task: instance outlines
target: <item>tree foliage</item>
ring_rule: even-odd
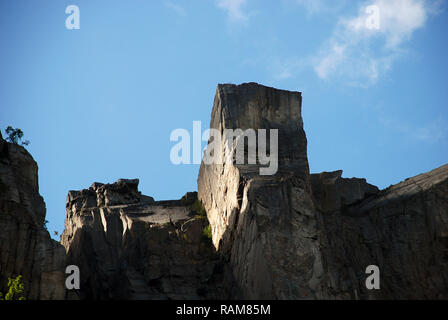
[[[202,233],[202,237],[207,240],[213,239],[212,238],[212,232],[210,224],[209,224],[203,228]]]
[[[15,278],[9,278],[8,281],[8,290],[5,295],[4,298],[1,292],[0,294],[0,300],[25,300],[24,293],[24,286],[21,275],[19,275]]]
[[[199,200],[194,200],[196,201],[192,204],[191,209],[196,215],[198,217],[202,218],[206,218],[207,216],[205,208],[203,206],[202,202]]]
[[[23,140],[22,142],[23,134],[24,134],[22,130],[18,128],[14,128],[10,126],[9,125],[5,131],[7,135],[7,136],[6,140],[11,143],[16,144],[20,144],[25,146],[30,144],[29,140]]]

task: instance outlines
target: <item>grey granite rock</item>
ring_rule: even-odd
[[[323,219],[323,227],[328,243],[323,249],[328,283],[328,294],[333,297],[348,299],[448,299],[448,164],[429,172],[414,177],[367,197],[363,200],[324,214]],[[381,282],[381,290],[367,290],[365,284],[365,266],[374,264],[380,268]]]
[[[271,176],[259,174],[260,164],[235,164],[232,160],[221,164],[201,164],[198,180],[198,197],[204,204],[212,228],[214,245],[228,258],[237,285],[235,293],[238,297],[253,299],[287,299],[320,297],[322,282],[324,275],[319,241],[317,240],[319,213],[316,209],[312,198],[306,147],[307,143],[301,116],[301,93],[274,89],[253,83],[238,85],[218,85],[213,108],[210,127],[219,130],[225,135],[225,129],[278,129],[278,172]],[[224,142],[219,152],[225,153]]]
[[[201,164],[198,180],[198,195],[204,204],[212,228],[214,244],[227,259],[236,282],[233,296],[242,298],[275,299],[444,299],[448,297],[447,239],[448,207],[448,165],[418,176],[382,191],[361,179],[341,179],[342,171],[309,175],[306,151],[306,139],[302,123],[300,93],[274,89],[251,83],[239,85],[218,85],[209,126],[225,134],[225,129],[279,128],[279,170],[274,176],[259,175],[259,164],[236,164],[232,158],[222,164]],[[368,265],[377,265],[380,269],[381,290],[368,290],[365,285]],[[223,142],[218,151],[224,154],[226,146]]]
[[[448,299],[448,165],[406,180],[382,191],[361,178],[342,178],[342,170],[317,174],[309,174],[306,138],[301,114],[302,100],[301,93],[275,89],[252,83],[240,85],[218,85],[210,125],[224,136],[214,151],[221,155],[232,154],[223,163],[201,164],[198,179],[198,192],[188,192],[181,200],[157,201],[138,192],[138,179],[121,179],[112,184],[94,183],[87,189],[69,192],[67,197],[65,227],[60,244],[52,240],[44,227],[45,205],[38,192],[37,165],[25,148],[0,140],[0,291],[4,291],[8,277],[23,274],[27,298],[34,299],[284,299]],[[228,129],[278,129],[278,171],[271,175],[262,175],[260,169],[266,167],[257,157],[255,162],[235,163],[234,145],[227,145]],[[79,266],[81,273],[81,289],[67,292],[63,285],[65,277],[63,271],[68,263]],[[380,267],[380,290],[370,290],[365,287],[366,269],[370,264]],[[209,220],[212,233],[212,241],[206,237]],[[199,207],[198,198],[205,207],[207,219]]]
[[[62,236],[62,244],[66,247],[68,263],[77,265],[81,272],[81,288],[73,298],[88,299],[186,299],[225,298],[226,290],[217,279],[223,276],[222,263],[210,240],[203,237],[202,232],[207,223],[207,219],[195,215],[190,206],[183,201],[154,201],[152,197],[143,196],[137,191],[138,180],[121,180],[111,184],[94,183],[89,189],[78,191],[70,191],[67,198],[67,210],[65,230]],[[186,197],[194,202],[197,198],[194,193],[188,193]]]
[[[22,275],[25,291],[25,298],[30,299],[65,299],[64,275],[65,266],[65,252],[63,247],[57,242],[51,239],[49,234],[44,225],[46,210],[43,198],[39,195],[38,184],[38,166],[26,149],[21,146],[9,143],[2,139],[0,134],[0,268],[0,292],[5,292],[8,278]]]
[[[323,172],[319,174],[311,174],[311,178],[312,192],[316,203],[322,212],[331,212],[339,209],[345,206],[351,205],[362,200],[368,196],[377,194],[379,190],[377,187],[367,183],[365,179],[353,178],[349,179],[345,178],[341,178],[342,174],[342,170],[332,172]]]

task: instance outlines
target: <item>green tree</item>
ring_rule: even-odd
[[[199,200],[195,200],[195,201],[191,206],[191,210],[195,213],[196,217],[201,218],[205,218],[207,217],[205,208],[203,206],[202,202]]]
[[[208,240],[212,239],[212,232],[210,224],[209,224],[203,228],[202,232],[202,236],[204,240]]]
[[[0,292],[0,300],[25,300],[25,297],[23,296],[24,292],[24,285],[22,281],[22,277],[23,276],[19,275],[15,278],[9,278],[8,281],[8,290],[4,297],[4,299],[2,294]]]
[[[10,126],[9,125],[5,131],[7,135],[7,136],[6,140],[11,143],[16,144],[20,144],[25,146],[30,144],[29,140],[26,140],[22,141],[23,135],[24,134],[22,130],[18,128],[14,128]]]

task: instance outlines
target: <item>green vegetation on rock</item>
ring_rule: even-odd
[[[15,278],[9,278],[8,281],[8,290],[4,297],[2,293],[0,293],[0,300],[26,300],[24,296],[23,297],[24,291],[24,286],[21,275],[19,275]]]
[[[6,140],[11,143],[15,144],[19,144],[19,143],[24,146],[28,145],[30,142],[27,140],[22,141],[23,134],[24,134],[22,130],[18,128],[14,128],[10,126],[9,125],[5,131],[7,136]]]
[[[203,206],[202,202],[199,200],[195,200],[195,201],[191,206],[191,210],[195,213],[195,217],[200,218],[206,218],[207,216],[205,208]]]
[[[203,238],[208,239],[212,239],[212,234],[211,227],[209,224],[203,228],[202,233]]]

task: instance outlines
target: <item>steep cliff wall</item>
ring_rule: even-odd
[[[319,192],[316,196],[322,208],[327,208],[323,215],[323,226],[328,243],[322,250],[325,260],[329,294],[339,298],[364,299],[448,299],[448,164],[429,172],[409,179],[376,193],[375,189],[358,180],[338,178],[332,181],[324,179],[313,179],[313,191],[325,189],[326,198]],[[365,284],[365,270],[367,265],[376,265],[380,268],[381,290],[367,290]],[[337,205],[336,199],[348,199],[341,192],[343,184],[349,196],[358,194],[363,199],[362,191],[368,191],[364,200],[357,202],[355,198],[351,203]]]
[[[342,178],[342,170],[310,175],[307,157],[307,144],[301,113],[302,93],[275,89],[252,83],[239,85],[218,85],[213,107],[210,127],[223,136],[221,140],[210,139],[207,152],[214,147],[214,154],[223,155],[221,163],[202,162],[198,178],[198,193],[187,193],[181,200],[157,201],[138,192],[138,179],[131,180],[121,179],[111,184],[93,183],[90,188],[79,191],[69,191],[66,204],[65,230],[61,238],[62,245],[52,240],[44,226],[45,205],[38,191],[37,164],[23,147],[7,143],[0,137],[0,291],[4,291],[8,277],[23,275],[27,299],[238,299],[448,299],[448,165],[406,180],[383,191],[359,178]],[[278,129],[278,171],[271,175],[262,175],[260,169],[268,167],[259,154],[254,159],[245,151],[245,163],[237,163],[238,152],[228,129]],[[69,263],[80,267],[81,289],[66,293],[63,272]],[[366,269],[371,264],[380,268],[380,289],[368,290],[365,285]],[[268,131],[267,151],[272,156],[277,151]],[[210,221],[212,240],[207,237],[207,226]],[[197,199],[205,206],[207,219]],[[257,140],[261,137],[261,131],[256,131]]]
[[[44,227],[44,223],[46,211],[45,204],[38,191],[38,168],[36,163],[28,152],[21,146],[9,143],[2,139],[0,134],[0,263],[0,292],[5,292],[8,278],[22,275],[25,289],[25,296],[29,299],[65,299],[64,273],[65,266],[65,252],[63,247],[57,242],[51,239],[49,233]]]
[[[226,161],[221,164],[201,164],[198,180],[198,196],[205,206],[213,232],[213,241],[216,247],[228,257],[239,290],[238,295],[244,298],[292,299],[297,298],[322,298],[322,282],[324,275],[318,224],[320,213],[316,209],[312,199],[307,154],[307,143],[301,115],[301,93],[278,90],[253,83],[238,85],[218,85],[213,108],[210,127],[220,131],[224,138],[217,152],[226,153],[226,129],[278,129],[278,172],[274,175],[259,175],[261,164],[237,164],[232,161]]]
[[[232,269],[237,286],[236,295],[243,298],[304,299],[334,298],[339,299],[369,299],[448,298],[447,237],[448,209],[448,166],[417,176],[381,192],[363,179],[341,179],[342,171],[310,175],[307,162],[306,141],[301,115],[301,93],[270,88],[253,83],[238,85],[218,85],[211,117],[211,127],[226,135],[226,129],[278,129],[278,172],[271,176],[259,175],[260,164],[237,164],[232,156],[221,164],[201,164],[198,180],[198,197],[203,201],[212,227],[214,244],[226,257]],[[377,265],[381,272],[381,290],[366,290],[366,269],[370,265]],[[229,150],[224,140],[216,151],[225,154]]]
[[[80,191],[70,191],[67,198],[67,212],[62,244],[67,248],[68,262],[79,267],[81,275],[81,289],[75,293],[79,299],[214,299],[226,297],[226,292],[222,286],[224,274],[223,266],[210,240],[202,234],[207,222],[206,218],[200,215],[192,206],[197,198],[195,193],[189,193],[182,200],[172,201],[155,201],[150,197],[142,195],[138,190],[138,180],[128,180],[122,179],[112,184],[94,183],[90,188]]]

